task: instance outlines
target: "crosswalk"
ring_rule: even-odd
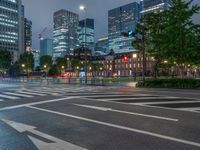
[[[107,101],[132,105],[136,105],[157,108],[174,109],[178,110],[187,111],[197,112],[200,113],[200,97],[199,99],[189,98],[184,98],[169,96],[163,96],[151,94],[133,93],[128,93],[120,92],[117,90],[115,90],[115,87],[111,87],[105,91],[105,87],[100,86],[98,87],[83,86],[85,87],[74,86],[70,87],[57,86],[55,87],[47,87],[23,88],[17,89],[13,91],[4,91],[0,92],[0,106],[2,104],[1,103],[5,103],[8,101],[15,101],[23,99],[24,100],[28,100],[31,98],[40,97],[51,96],[73,96],[84,97],[93,100],[103,101]]]
[[[0,106],[2,101],[3,102],[4,102],[12,100],[16,100],[27,99],[37,97],[42,97],[51,95],[54,96],[62,96],[67,95],[72,96],[88,94],[93,94],[100,93],[98,92],[104,88],[100,87],[97,87],[96,90],[92,87],[79,87],[73,86],[75,87],[38,87],[26,89],[27,88],[22,88],[10,91],[4,91],[0,92]]]
[[[185,111],[189,111],[196,112],[200,113],[200,99],[189,98],[185,98],[169,96],[163,96],[147,94],[133,94],[127,95],[119,94],[111,95],[113,94],[108,95],[104,94],[105,95],[93,95],[87,96],[87,98],[95,100],[104,101],[108,101],[118,103],[120,103],[132,105],[136,105],[149,107],[158,108],[172,109]]]

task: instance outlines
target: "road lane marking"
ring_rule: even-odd
[[[137,97],[129,98],[131,97],[125,98],[127,97],[119,98],[115,97],[117,98],[107,98],[102,100],[109,101],[115,101],[122,100],[119,102],[124,103],[121,101],[126,100],[147,100],[151,99],[154,100],[161,99],[165,100],[169,99],[172,100],[170,99],[174,100],[172,99],[177,99],[177,97],[159,97],[155,96],[157,97]],[[87,96],[89,98],[93,98],[88,96]],[[99,100],[101,100],[100,98]]]
[[[190,91],[192,92],[180,91],[168,91],[170,90],[160,91],[156,90],[156,91],[151,90],[147,89],[149,90],[145,90],[145,92],[156,93],[162,93],[160,94],[164,93],[163,94],[167,93],[167,94],[171,93],[180,94],[186,94],[189,95],[187,94],[196,95],[200,95],[198,91],[198,93],[196,92],[194,92]],[[139,90],[139,91],[143,91],[141,90]],[[143,90],[144,91],[144,88]]]
[[[17,96],[29,98],[33,97],[34,96],[22,94],[17,93],[5,92],[3,93],[5,94]]]
[[[19,91],[16,92],[19,93],[32,95],[42,96],[46,96],[46,94],[37,93],[31,92]]]
[[[34,90],[26,89],[22,91],[35,92],[41,94],[48,94],[55,95],[59,95],[59,93],[55,93],[55,91],[42,91]]]
[[[87,150],[83,148],[68,142],[64,141],[60,139],[47,134],[36,130],[36,127],[25,124],[12,121],[4,119],[0,119],[4,122],[17,131],[21,133],[29,132],[40,137],[44,137],[43,138],[53,142],[48,143],[41,140],[30,135],[27,135],[29,138],[35,145],[39,150],[65,150],[63,149],[72,150]]]
[[[68,100],[76,97],[66,97],[68,98],[64,97],[66,98],[61,98],[57,99],[49,100],[37,102],[35,102],[24,104],[17,105],[11,106],[0,108],[0,111],[2,111],[14,109],[20,108],[33,105],[36,105],[48,103],[55,102]]]
[[[102,111],[110,111],[120,113],[133,115],[138,116],[148,117],[150,118],[159,119],[171,121],[178,122],[179,120],[177,119],[165,117],[152,115],[145,114],[132,112],[118,110],[110,108],[103,107],[99,107],[87,105],[74,104],[74,105],[87,108],[94,109]]]
[[[107,97],[109,98],[110,96],[112,99],[116,97],[117,99],[119,95],[120,96],[124,96],[124,98],[129,97],[133,96],[132,97],[133,99],[137,97],[135,96],[146,96],[144,97],[145,99],[147,95],[148,96],[153,97],[151,96],[156,96],[154,98],[158,96],[154,95],[141,94],[129,95],[125,94],[127,95],[123,94],[114,94],[112,95],[108,94],[108,96],[105,92],[105,95],[99,95],[98,98],[104,97],[102,98]],[[90,96],[86,96],[89,98],[98,97],[94,95]],[[160,96],[159,98],[161,98]],[[174,96],[173,98],[175,98]]]
[[[179,107],[178,109],[176,108],[170,108],[158,106],[150,105],[145,105],[141,103],[127,103],[121,102],[121,104],[125,105],[129,105],[130,107],[130,105],[143,107],[156,108],[168,110],[174,110],[172,111],[179,110]],[[88,97],[77,97],[75,98],[80,98],[84,100],[91,101],[103,102],[107,103],[120,104],[119,102],[115,101],[108,101],[101,99],[103,100],[96,99],[92,99]],[[195,113],[197,112],[195,111],[190,111]],[[199,102],[197,101],[196,101],[194,102]]]
[[[176,108],[177,110],[190,111],[196,111],[200,110],[200,107],[191,107],[193,108],[187,107],[189,108],[185,107],[183,108]]]
[[[101,102],[110,103],[117,104],[121,104],[129,106],[134,106],[145,107],[156,108],[170,110],[175,110],[175,109],[163,107],[161,107],[150,105],[141,105],[137,104],[137,105],[134,103],[121,103],[123,102],[120,103],[116,101],[110,101],[93,99],[85,97],[74,97],[76,98],[80,98],[87,101],[94,101]]]
[[[0,94],[0,97],[10,99],[15,100],[20,98],[18,97],[11,96]]]
[[[143,102],[139,103],[141,102],[137,103],[135,103],[133,104],[140,105],[153,105],[162,104],[160,105],[165,104],[174,104],[178,103],[176,104],[187,103],[195,103],[193,102],[198,103],[200,103],[200,101],[195,100],[195,101],[190,100],[192,101],[184,100],[186,101],[182,100],[184,101],[166,101],[162,102],[164,101],[156,102]]]
[[[80,120],[89,122],[102,125],[111,127],[115,128],[129,131],[138,133],[147,135],[163,139],[172,141],[181,143],[194,146],[199,147],[200,147],[200,143],[198,143],[191,141],[186,140],[172,137],[164,135],[151,132],[137,129],[124,126],[122,126],[118,125],[96,120],[83,117],[73,115],[65,113],[63,113],[51,110],[30,106],[26,106],[29,108],[41,111],[50,113],[54,114],[68,117]]]

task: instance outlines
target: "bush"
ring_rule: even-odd
[[[144,82],[138,82],[136,86],[138,87],[155,88],[173,88],[190,89],[195,89],[200,88],[200,80],[196,79],[149,79],[151,80],[147,80]]]

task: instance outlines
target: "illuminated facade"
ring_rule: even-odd
[[[109,43],[109,48],[110,50],[113,49],[115,53],[119,53],[130,52],[135,50],[132,45],[133,38],[131,37],[125,37],[120,34],[123,32],[134,32],[137,24],[139,20],[140,16],[139,14],[140,10],[140,6],[138,3],[134,2],[133,3],[113,9],[108,12],[108,25]]]
[[[88,19],[79,21],[78,34],[79,46],[82,47],[85,45],[86,45],[86,47],[93,51],[94,49],[94,19],[90,19],[86,18]],[[86,29],[85,27],[86,25]],[[85,33],[86,31],[86,35]]]
[[[40,57],[46,55],[52,56],[53,48],[53,40],[48,38],[44,39],[41,39],[40,42]]]
[[[78,36],[77,32],[78,28],[78,15],[72,12],[65,10],[62,9],[54,13],[54,22],[53,41],[53,58],[54,60],[59,57],[63,57],[66,55],[72,55],[75,48],[76,49],[78,46]]]
[[[99,39],[98,40],[95,46],[95,55],[101,55],[108,54],[109,53],[108,42],[108,37],[106,36],[107,37],[103,37]]]
[[[24,18],[24,45],[25,51],[29,52],[30,50],[31,52],[32,42],[32,22],[26,18]]]
[[[172,2],[171,4],[171,0],[141,0],[141,5],[142,9],[141,14],[145,14],[153,12],[161,12],[167,9],[171,6]]]
[[[13,57],[13,61],[16,61],[19,57],[19,56],[23,51],[23,18],[24,12],[23,7],[21,3],[21,0],[0,0],[0,48],[10,51]]]

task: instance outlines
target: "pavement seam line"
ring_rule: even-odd
[[[181,143],[194,146],[199,147],[200,147],[200,143],[198,143],[186,140],[176,138],[168,136],[155,133],[147,131],[137,129],[123,126],[118,125],[105,122],[101,121],[99,121],[91,119],[78,116],[68,114],[54,111],[52,110],[45,109],[32,106],[27,106],[27,108],[29,108],[41,111],[50,113],[54,114],[68,117],[76,119],[85,121],[94,123],[99,124],[106,126],[107,126],[120,129],[129,131],[138,133],[147,135],[163,139],[172,141]]]

